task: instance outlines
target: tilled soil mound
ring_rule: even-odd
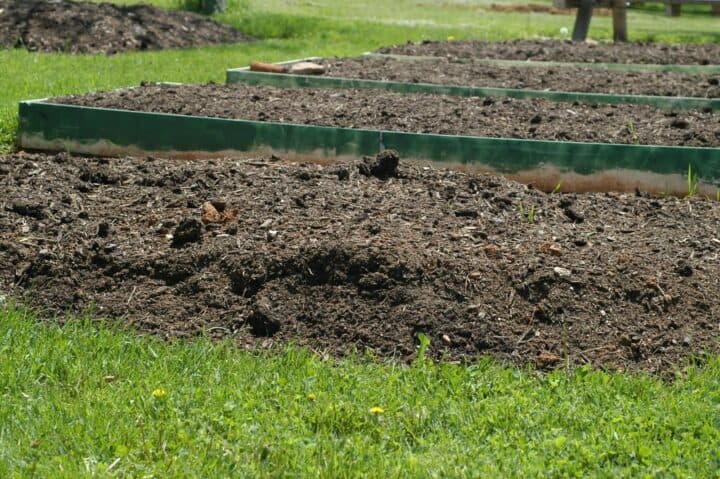
[[[15,2],[0,0],[0,48],[25,48],[31,51],[79,53],[97,53],[112,54],[125,51],[192,47],[212,44],[246,42],[251,38],[238,31],[194,13],[182,11],[170,11],[147,5],[120,6],[109,3],[72,2],[67,0],[53,1],[36,0]]]
[[[154,112],[353,128],[362,128],[427,133],[587,142],[714,147],[720,146],[720,114],[709,111],[687,111],[675,112],[639,105],[600,105],[561,103],[536,99],[464,97],[424,94],[404,94],[384,91],[320,89],[291,89],[237,85],[153,85],[54,99],[58,103]]]
[[[329,76],[412,83],[427,83],[449,85],[598,93],[720,98],[720,74],[689,74],[674,72],[626,72],[609,70],[600,72],[596,69],[586,68],[549,68],[497,67],[466,60],[455,60],[442,57],[425,61],[409,61],[392,58],[367,57],[335,60],[328,60],[326,64]]]
[[[668,44],[631,42],[625,43],[602,43],[598,44],[574,43],[568,40],[512,40],[500,42],[468,41],[452,41],[448,42],[426,41],[382,48],[377,52],[410,55],[445,56],[451,57],[570,62],[666,64],[680,64],[697,65],[720,64],[720,44]]]
[[[612,194],[548,194],[499,178],[401,163],[391,151],[376,158],[328,165],[288,163],[276,157],[260,160],[171,161],[148,158],[96,159],[21,153],[0,158],[0,291],[49,315],[88,311],[95,317],[109,317],[168,338],[209,334],[216,337],[233,335],[241,346],[264,347],[291,342],[335,354],[367,348],[382,356],[413,358],[419,332],[431,337],[430,355],[469,361],[483,355],[540,367],[588,363],[602,367],[668,372],[695,354],[718,351],[720,330],[720,202]]]

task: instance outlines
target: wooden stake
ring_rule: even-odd
[[[628,42],[627,23],[627,17],[626,0],[613,0],[613,38],[615,42]]]
[[[594,0],[581,0],[579,4],[575,23],[572,35],[572,41],[577,42],[581,42],[586,40],[593,11]]]

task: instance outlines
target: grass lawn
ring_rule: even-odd
[[[712,359],[701,369],[691,368],[671,383],[640,375],[609,374],[585,370],[544,374],[483,362],[468,366],[417,362],[411,368],[362,356],[342,361],[327,361],[295,348],[264,355],[238,352],[228,343],[213,345],[204,340],[169,343],[76,320],[62,328],[6,305],[0,309],[0,477],[254,477],[258,476],[387,477],[618,477],[720,477],[720,359]],[[258,60],[272,61],[310,55],[354,55],[383,45],[427,38],[503,38],[559,35],[561,26],[572,27],[572,17],[494,13],[483,9],[490,1],[366,0],[361,2],[264,0],[230,1],[230,11],[217,18],[260,38],[257,43],[176,51],[125,54],[109,57],[0,51],[0,150],[11,150],[17,121],[17,104],[20,100],[139,84],[143,80],[191,82],[224,81],[224,70]],[[634,39],[720,41],[716,20],[705,13],[666,19],[657,8],[629,14],[630,33]],[[609,37],[609,18],[597,18],[590,33],[595,38]],[[176,6],[177,0],[151,1],[162,6]]]
[[[693,370],[672,384],[644,376],[611,375],[585,370],[540,374],[482,362],[471,366],[437,365],[420,361],[408,367],[360,357],[344,361],[323,361],[304,351],[292,349],[272,354],[239,353],[228,344],[212,345],[205,341],[173,344],[94,326],[83,320],[61,327],[35,322],[23,312],[7,308],[0,322],[0,473],[0,477],[104,477],[113,475],[137,477],[511,477],[718,477],[720,459],[720,363],[716,359],[701,370]]]

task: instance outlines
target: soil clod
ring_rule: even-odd
[[[280,321],[277,318],[273,317],[269,307],[264,305],[256,304],[247,320],[247,322],[250,326],[252,334],[257,337],[271,337],[280,331],[281,325]]]
[[[105,238],[109,236],[110,230],[110,226],[107,222],[103,222],[98,224],[97,233],[97,237],[101,238]]]
[[[181,221],[174,231],[172,241],[172,246],[176,248],[182,247],[190,243],[200,242],[202,239],[202,224],[195,219],[189,218]]]
[[[398,177],[399,156],[398,152],[394,150],[384,150],[377,155],[374,159],[366,157],[361,164],[358,165],[359,172],[366,176],[373,176],[380,179],[385,180],[391,177]]]
[[[573,222],[576,223],[581,223],[584,221],[585,217],[580,213],[571,207],[570,206],[566,206],[563,210],[565,216]]]
[[[42,219],[46,217],[45,210],[44,206],[40,204],[36,203],[31,203],[23,200],[19,200],[10,204],[5,210],[11,211],[19,215],[33,218],[38,219]]]

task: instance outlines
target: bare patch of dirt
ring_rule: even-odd
[[[183,11],[171,11],[144,4],[121,6],[109,3],[76,2],[67,0],[49,2],[44,0],[14,1],[0,0],[0,48],[25,48],[30,51],[78,53],[97,53],[112,54],[127,51],[193,47],[213,44],[247,42],[251,38],[234,29],[194,13]]]
[[[430,336],[432,357],[472,360],[484,354],[519,364],[532,363],[544,368],[589,363],[599,367],[668,372],[692,356],[720,350],[720,202],[615,194],[546,194],[527,186],[499,178],[408,164],[388,152],[378,158],[326,165],[294,164],[273,158],[184,161],[143,158],[103,159],[21,153],[0,158],[0,292],[39,309],[44,317],[89,310],[94,317],[108,317],[162,337],[189,337],[204,333],[217,337],[233,336],[240,347],[259,348],[292,342],[334,354],[367,348],[381,356],[412,359],[420,332]],[[212,210],[227,217],[202,221]]]
[[[569,141],[710,147],[720,147],[720,113],[709,111],[687,111],[675,112],[639,105],[596,105],[576,103],[561,103],[535,99],[464,97],[422,94],[404,94],[382,91],[322,89],[291,89],[237,85],[148,85],[140,87],[54,99],[59,103],[142,111],[328,126],[428,133]]]
[[[669,44],[633,42],[625,43],[602,43],[598,44],[574,43],[568,40],[512,40],[500,42],[468,41],[426,41],[383,48],[377,50],[382,53],[455,57],[546,61],[609,63],[676,64],[699,65],[720,64],[720,44]]]

